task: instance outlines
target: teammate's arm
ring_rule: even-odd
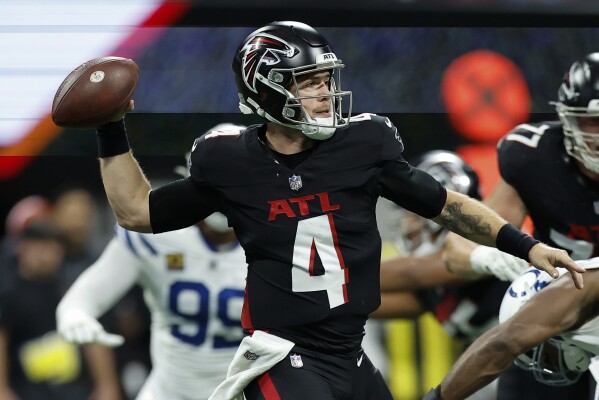
[[[381,293],[381,304],[378,309],[369,315],[370,318],[384,319],[397,318],[415,318],[427,311],[422,304],[414,292],[405,291],[403,292]]]
[[[480,202],[467,196],[447,189],[447,197],[441,213],[432,220],[452,231],[468,239],[487,246],[496,247],[501,250],[529,261],[534,266],[549,273],[554,278],[560,277],[556,267],[564,267],[570,271],[577,288],[582,288],[583,282],[581,273],[585,272],[584,268],[580,267],[571,259],[566,251],[553,248],[542,243],[536,242],[527,235],[519,231],[494,211]]]
[[[450,273],[446,268],[442,256],[442,249],[433,253],[421,256],[407,256],[391,258],[381,262],[380,280],[381,282],[381,292],[404,291],[410,291],[418,289],[450,284],[457,284],[470,282],[472,280]]]
[[[572,280],[565,277],[553,283],[538,293],[511,318],[482,335],[463,353],[441,384],[442,400],[462,399],[488,384],[507,368],[516,357],[531,348],[544,342],[553,336],[578,327],[597,315],[599,300],[599,270],[590,270],[586,277],[586,290],[575,290]]]

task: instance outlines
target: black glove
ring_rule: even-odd
[[[438,386],[433,389],[432,389],[424,396],[422,400],[442,400],[441,395],[441,385],[438,385]]]

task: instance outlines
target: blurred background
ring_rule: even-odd
[[[135,153],[154,186],[177,178],[172,169],[184,163],[184,156],[197,136],[218,123],[226,121],[248,125],[259,121],[239,113],[230,65],[234,51],[243,38],[258,26],[274,20],[298,20],[312,25],[325,35],[346,66],[342,74],[343,89],[353,91],[353,113],[376,113],[388,116],[398,127],[409,159],[434,148],[459,152],[481,175],[484,195],[490,191],[498,176],[494,151],[498,139],[517,124],[556,118],[548,101],[555,100],[560,80],[572,61],[599,48],[599,28],[595,28],[599,4],[592,0],[455,0],[285,1],[219,1],[97,0],[92,3],[72,0],[0,0],[0,222],[1,249],[0,288],[10,287],[17,242],[29,220],[51,217],[63,234],[65,252],[60,272],[65,288],[96,258],[113,233],[114,219],[101,187],[94,130],[65,130],[54,126],[49,115],[54,94],[65,76],[86,60],[109,55],[134,58],[141,72],[135,95],[135,111],[127,116],[128,135]],[[444,338],[432,321],[394,321],[386,341],[390,359],[390,382],[397,399],[413,399],[441,379],[461,346]],[[129,344],[116,354],[126,395],[132,399],[150,364],[147,358],[147,315],[138,293],[132,293],[107,318],[114,331],[125,333]],[[394,241],[394,227],[381,224],[383,239]]]

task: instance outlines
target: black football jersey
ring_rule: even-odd
[[[517,127],[503,138],[498,147],[498,159],[501,174],[504,180],[515,188],[526,206],[535,227],[534,236],[543,242],[568,251],[573,259],[584,259],[599,255],[597,251],[599,240],[599,185],[582,175],[575,162],[566,152],[561,122],[545,122],[535,124],[524,124]]]
[[[444,328],[447,333],[456,338],[463,340],[468,344],[475,340],[480,335],[497,324],[500,306],[504,295],[511,282],[504,282],[492,277],[463,285],[437,287],[424,289],[417,292],[418,297],[427,310],[431,311]]]
[[[220,195],[221,210],[227,217],[246,253],[248,268],[242,323],[247,331],[265,330],[307,347],[332,351],[354,350],[360,344],[367,315],[380,305],[379,273],[381,241],[376,222],[375,208],[378,197],[382,195],[427,217],[438,216],[446,200],[446,190],[429,175],[412,167],[402,158],[403,144],[397,130],[389,119],[371,114],[363,114],[352,118],[348,127],[340,129],[329,139],[317,143],[309,156],[293,169],[287,168],[263,142],[266,125],[254,125],[241,133],[211,132],[197,139],[192,149],[190,170],[192,179],[197,186],[213,188]]]

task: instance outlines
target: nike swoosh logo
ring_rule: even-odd
[[[362,363],[364,355],[363,353],[360,357],[360,358],[357,359],[357,366],[360,367]]]

